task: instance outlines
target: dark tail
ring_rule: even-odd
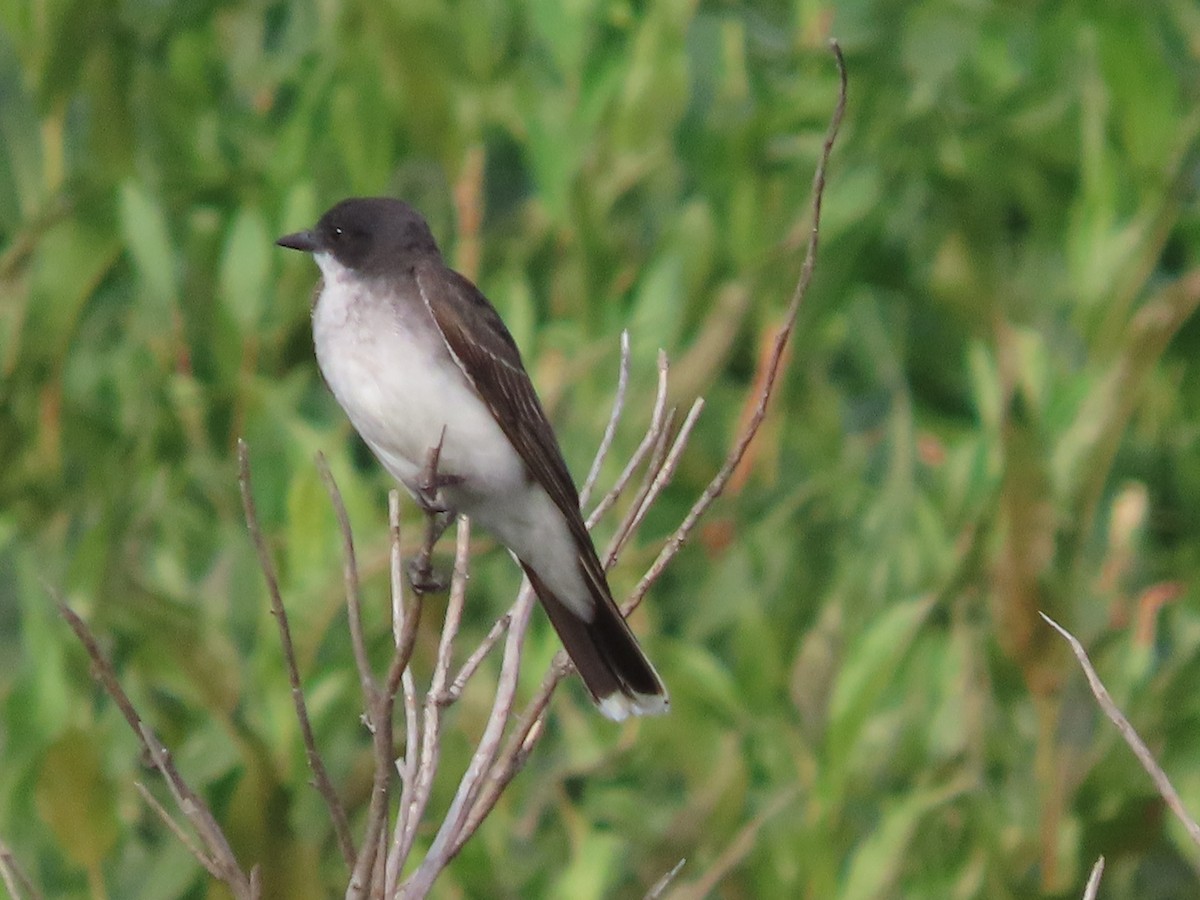
[[[669,708],[668,692],[611,597],[594,595],[594,616],[591,622],[584,621],[557,598],[528,566],[523,566],[528,577],[562,643],[595,703],[606,717],[619,722],[630,715],[652,715],[666,713]]]

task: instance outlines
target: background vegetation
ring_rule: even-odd
[[[476,277],[507,319],[554,414],[572,469],[581,477],[606,420],[620,329],[630,328],[643,422],[658,346],[675,360],[674,397],[710,399],[677,481],[613,583],[625,591],[718,463],[799,266],[809,182],[836,89],[828,36],[844,44],[851,78],[847,123],[833,161],[818,273],[774,410],[736,484],[634,623],[673,690],[672,716],[617,728],[594,714],[576,684],[556,699],[548,737],[440,887],[444,897],[636,897],[683,856],[678,897],[1076,897],[1094,857],[1106,854],[1105,896],[1167,898],[1200,894],[1197,854],[1092,701],[1063,645],[1034,616],[1043,608],[1076,632],[1195,812],[1200,810],[1200,382],[1191,361],[1200,349],[1200,9],[1190,0],[988,4],[957,0],[738,2],[172,0],[6,0],[0,15],[0,835],[49,897],[202,897],[204,876],[138,797],[132,782],[148,778],[123,722],[98,692],[50,597],[58,590],[108,639],[125,684],[276,896],[321,898],[344,878],[324,811],[308,780],[263,586],[239,511],[233,443],[248,439],[261,513],[276,545],[320,744],[345,797],[359,809],[369,787],[369,753],[343,621],[336,529],[311,458],[326,452],[347,499],[375,603],[377,650],[385,652],[386,477],[361,448],[317,377],[306,320],[314,266],[271,245],[346,194],[405,195],[427,212],[451,259]],[[481,540],[465,630],[478,635],[513,593],[516,567]],[[537,622],[526,668],[533,680],[557,647],[549,627]],[[485,712],[468,692],[449,727],[472,735]],[[417,648],[418,671],[429,671],[433,628]],[[641,435],[631,423],[616,442],[627,455]]]

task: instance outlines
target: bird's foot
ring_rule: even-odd
[[[442,488],[457,486],[465,480],[460,476],[439,472],[440,459],[445,436],[445,428],[443,428],[437,444],[428,450],[425,466],[413,491],[415,499],[427,515],[443,515],[451,512],[450,507],[441,495]]]
[[[464,479],[460,476],[448,475],[437,475],[435,479],[426,479],[423,475],[421,480],[412,491],[415,501],[425,514],[439,516],[449,514],[453,517],[453,510],[441,494],[441,489],[445,487],[452,487],[463,483]]]
[[[416,594],[425,595],[445,592],[448,587],[448,581],[446,577],[434,570],[429,559],[423,554],[417,558],[410,561],[408,565],[408,577],[412,589]]]

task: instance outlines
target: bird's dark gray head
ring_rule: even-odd
[[[364,276],[375,276],[397,271],[410,264],[417,258],[430,255],[440,256],[436,243],[425,219],[407,203],[396,199],[382,198],[352,198],[341,201],[326,212],[313,229],[284,236],[276,242],[281,246],[317,254],[328,253],[343,267]]]

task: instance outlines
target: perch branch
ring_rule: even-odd
[[[386,836],[392,773],[396,766],[393,742],[393,716],[396,698],[413,651],[422,607],[422,593],[414,589],[412,609],[403,618],[382,689],[377,685],[366,654],[362,631],[357,569],[352,532],[339,489],[322,457],[318,457],[318,465],[329,492],[342,533],[349,619],[367,710],[368,726],[372,734],[375,768],[362,849],[355,863],[347,892],[348,899],[372,895],[385,883],[387,870]],[[440,535],[440,530],[430,526],[426,532],[426,540],[419,553],[427,559],[431,553],[431,545]],[[438,455],[435,449],[429,456],[429,483],[436,484]],[[394,558],[399,552],[396,542],[399,536],[398,523],[392,533]],[[429,509],[426,516],[432,520],[439,514]]]
[[[401,781],[400,810],[406,809],[414,785],[419,757],[419,730],[416,688],[411,668],[405,667],[401,681],[405,720],[405,756],[398,770]],[[399,492],[394,489],[389,492],[389,527],[391,544],[390,563],[390,588],[392,607],[393,640],[397,649],[405,643],[404,626],[406,619],[401,543]]]

